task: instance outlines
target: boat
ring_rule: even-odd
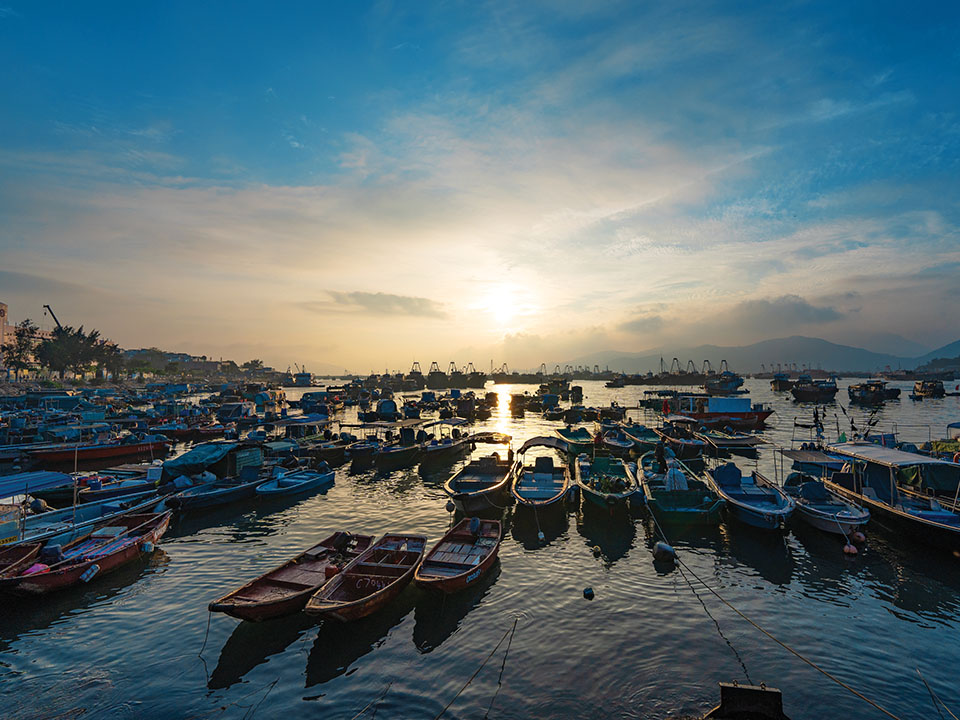
[[[142,554],[151,553],[160,537],[166,532],[173,511],[151,514],[129,514],[111,519],[108,524],[98,525],[84,540],[72,544],[52,558],[52,562],[35,565],[26,573],[0,580],[0,592],[18,595],[41,595],[89,582],[96,576],[103,575],[139,558]]]
[[[366,617],[384,606],[400,594],[412,578],[424,555],[427,538],[421,535],[387,534],[353,560],[329,580],[309,599],[304,608],[307,613],[347,622]]]
[[[578,456],[576,462],[576,483],[584,499],[593,505],[606,509],[618,508],[626,509],[637,491],[636,466],[632,463],[626,463],[620,458],[603,455],[591,456],[584,453]]]
[[[662,467],[653,451],[641,456],[638,472],[642,496],[648,508],[659,523],[681,526],[706,525],[715,525],[719,523],[721,511],[725,502],[714,489],[688,472],[684,473],[688,489],[667,489],[666,484],[667,467]]]
[[[706,392],[710,395],[728,395],[737,393],[744,382],[744,378],[741,376],[728,370],[725,370],[715,375],[708,376],[705,381],[703,387]]]
[[[838,455],[848,460],[842,470],[822,479],[825,487],[846,499],[869,510],[873,521],[900,536],[908,536],[923,543],[945,549],[955,554],[960,553],[960,517],[955,499],[960,485],[957,475],[960,465],[863,441],[831,444],[821,452],[825,463]]]
[[[755,403],[747,396],[714,396],[702,394],[679,394],[673,397],[666,397],[662,403],[667,409],[663,411],[663,415],[681,415],[690,419],[703,426],[729,427],[740,430],[756,430],[762,428],[774,411],[761,403]]]
[[[54,465],[119,457],[152,457],[165,455],[171,446],[171,441],[161,435],[153,436],[142,435],[141,437],[129,436],[123,440],[83,445],[70,445],[27,451],[27,455],[33,460],[44,465]]]
[[[32,565],[38,557],[44,544],[39,542],[23,543],[10,546],[0,547],[0,579],[18,575]]]
[[[555,430],[556,435],[566,443],[571,454],[579,455],[581,453],[593,451],[594,443],[594,437],[587,428],[581,427],[575,429],[569,426]]]
[[[838,387],[835,378],[815,380],[809,375],[801,375],[791,389],[791,393],[798,402],[813,402],[824,403],[833,401],[838,391]]]
[[[764,684],[757,686],[735,682],[720,682],[721,703],[702,716],[702,720],[790,720],[783,712],[782,692],[778,689],[769,687]]]
[[[365,535],[356,535],[346,532],[337,532],[275,568],[210,603],[208,609],[212,612],[221,612],[241,620],[260,621],[287,615],[301,611],[311,596],[347,564],[369,548],[375,537]]]
[[[656,434],[678,459],[689,460],[701,457],[706,446],[704,441],[694,436],[691,430],[684,426],[692,424],[691,419],[684,418],[677,416],[668,416],[670,421],[660,428],[653,428]]]
[[[762,444],[763,440],[756,435],[744,433],[728,432],[721,430],[705,430],[693,430],[693,436],[703,441],[715,450],[720,451],[738,451],[743,452],[754,451],[757,445]]]
[[[871,380],[866,382],[851,384],[848,388],[848,397],[851,402],[864,405],[879,405],[889,399],[885,381],[879,380]],[[899,390],[895,389],[897,396],[899,396]]]
[[[447,593],[459,592],[475,583],[487,573],[496,562],[502,537],[502,527],[500,521],[474,517],[461,520],[430,550],[415,572],[414,579],[418,586]]]
[[[278,467],[274,472],[274,477],[256,486],[255,493],[259,498],[265,498],[297,494],[330,486],[334,484],[335,476],[334,471],[328,468],[324,469],[322,462],[318,470],[304,469],[286,471]]]
[[[227,478],[209,483],[204,483],[186,489],[177,494],[170,502],[173,507],[186,511],[217,506],[251,498],[255,496],[257,487],[266,481],[260,477],[258,468],[244,468],[244,472],[240,477],[232,478]]]
[[[634,449],[641,454],[654,449],[660,441],[660,437],[656,433],[654,429],[641,424],[631,423],[626,423],[622,425],[622,431],[634,444]]]
[[[546,447],[566,451],[566,444],[558,438],[544,437],[535,437],[525,442],[518,452],[518,458],[511,472],[511,493],[519,508],[525,508],[533,510],[543,510],[562,507],[562,502],[566,497],[571,485],[570,469],[565,465],[556,467],[553,457],[547,456],[536,457],[532,466],[525,463],[524,459],[526,452],[534,447]]]
[[[789,373],[778,372],[773,375],[771,382],[771,389],[774,391],[788,391],[793,387],[794,382],[790,377]]]
[[[419,445],[419,458],[421,465],[429,466],[435,464],[454,460],[470,449],[472,444],[467,432],[461,432],[457,426],[465,424],[465,420],[459,418],[440,421],[424,427],[424,429],[436,425],[438,429],[438,437],[432,437]],[[447,436],[442,435],[445,426],[450,428]]]
[[[806,523],[822,531],[847,537],[854,532],[861,530],[870,519],[870,511],[846,500],[842,496],[827,489],[823,482],[811,476],[800,473],[790,473],[784,483],[784,489],[796,502],[797,516]]]
[[[726,463],[708,471],[705,475],[715,492],[725,501],[725,506],[731,515],[747,525],[768,530],[779,529],[791,518],[796,506],[795,501],[780,488],[756,471],[745,477],[734,463]]]
[[[449,495],[457,510],[467,514],[502,508],[507,503],[510,492],[510,473],[512,462],[512,453],[508,452],[508,459],[504,460],[496,453],[471,461],[454,474],[444,485],[445,492]]]
[[[942,381],[938,380],[917,380],[914,385],[912,398],[941,398],[945,397],[945,389]]]
[[[630,438],[620,429],[616,429],[605,432],[602,437],[602,447],[612,454],[619,456],[624,456],[629,455],[630,451],[634,448],[634,441]]]

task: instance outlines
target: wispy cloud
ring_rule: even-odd
[[[352,292],[327,291],[331,299],[329,302],[319,301],[308,301],[297,303],[300,308],[321,314],[332,311],[344,311],[386,316],[406,316],[424,318],[445,318],[447,314],[440,303],[427,298],[391,294],[380,292],[350,291]]]

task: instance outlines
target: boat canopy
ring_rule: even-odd
[[[521,454],[533,447],[546,447],[560,450],[564,452],[568,452],[568,443],[558,437],[537,436],[529,439],[522,445],[518,452]]]
[[[926,456],[903,451],[873,443],[858,441],[853,442],[833,444],[828,447],[837,454],[863,461],[900,469],[898,468],[920,465],[942,465],[951,466],[956,464]]]
[[[842,458],[835,455],[831,455],[820,450],[812,449],[785,449],[781,451],[784,457],[798,463],[817,464],[830,464],[835,463]]]
[[[74,479],[68,474],[59,472],[40,471],[19,473],[0,478],[0,499],[3,499],[46,489],[70,484]]]
[[[332,422],[328,416],[319,414],[309,414],[298,416],[293,418],[289,418],[273,422],[272,424],[277,427],[294,426],[324,426],[328,425]]]
[[[180,456],[163,463],[163,475],[165,479],[170,479],[183,475],[194,475],[211,469],[226,459],[233,453],[234,461],[225,463],[218,475],[224,476],[232,472],[239,473],[242,467],[250,465],[258,466],[262,464],[262,452],[259,445],[251,443],[226,441],[205,443],[197,446]]]

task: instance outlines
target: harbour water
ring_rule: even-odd
[[[357,717],[433,719],[452,701],[443,718],[660,718],[700,714],[716,702],[718,680],[763,682],[783,689],[786,713],[793,719],[883,717],[874,709],[759,633],[687,575],[654,566],[650,548],[656,539],[649,517],[619,518],[572,508],[560,523],[540,527],[515,522],[511,509],[504,510],[505,534],[499,567],[478,587],[444,600],[411,586],[385,611],[349,625],[298,616],[254,625],[207,611],[207,602],[339,529],[378,535],[389,530],[423,533],[435,542],[451,524],[442,484],[456,466],[425,475],[416,467],[385,474],[352,472],[348,464],[337,470],[335,485],[324,493],[272,503],[243,502],[208,515],[179,517],[147,565],[134,564],[87,586],[39,601],[5,606],[0,616],[0,685],[4,718],[236,718],[317,717],[348,720]],[[902,718],[938,716],[917,669],[949,708],[960,710],[954,672],[960,661],[960,559],[913,544],[872,527],[864,551],[850,559],[835,539],[795,524],[783,536],[762,534],[727,521],[714,531],[670,538],[688,567],[731,603],[793,648]],[[912,402],[905,382],[901,400],[887,403],[879,415],[879,430],[897,423],[902,439],[921,441],[942,436],[946,423],[960,419],[960,397]],[[811,409],[769,390],[769,381],[747,380],[752,398],[777,410],[764,437],[789,446],[795,417],[809,421]],[[511,418],[506,394],[536,387],[495,386],[502,403],[492,418],[473,429],[507,432],[516,445],[561,426],[533,415]],[[635,405],[645,387],[606,389],[600,382],[583,382],[587,405]],[[516,620],[517,625],[500,679],[506,641],[460,695],[456,695]],[[830,404],[827,424],[836,435],[832,414],[849,434],[849,423],[836,405]],[[773,454],[763,449],[759,466],[770,467]],[[845,408],[847,380],[837,397]],[[596,592],[592,601],[582,597],[587,586]],[[848,409],[858,421],[867,413]]]

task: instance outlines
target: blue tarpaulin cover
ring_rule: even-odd
[[[65,485],[72,483],[73,479],[69,474],[59,472],[43,471],[13,474],[0,478],[0,500],[18,495]]]

